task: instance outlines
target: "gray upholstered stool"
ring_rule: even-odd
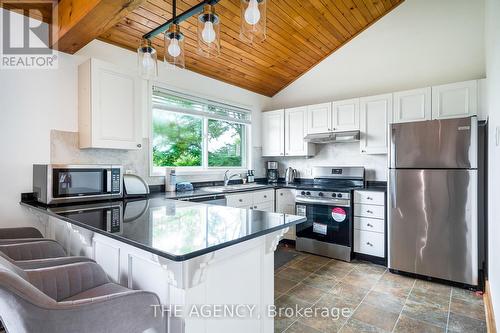
[[[31,269],[62,265],[78,262],[87,262],[92,260],[85,257],[77,256],[69,257],[60,244],[53,240],[43,239],[39,239],[36,241],[31,241],[26,243],[6,244],[0,244],[0,255],[17,266],[24,269]]]
[[[155,317],[152,305],[160,305],[159,298],[153,293],[142,291],[135,291],[110,282],[107,276],[100,266],[93,262],[77,263],[60,266],[30,270],[22,270],[0,256],[0,313],[1,319],[8,332],[15,333],[43,332],[52,333],[81,332],[106,332],[111,333],[134,332],[166,332],[166,319],[160,316]]]
[[[0,228],[0,244],[9,244],[23,242],[37,241],[44,238],[38,229],[30,227],[20,227],[18,228]]]

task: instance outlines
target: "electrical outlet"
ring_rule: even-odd
[[[134,171],[129,169],[125,171],[125,174],[134,174]]]

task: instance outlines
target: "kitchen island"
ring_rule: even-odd
[[[270,333],[274,330],[272,317],[268,315],[269,307],[274,304],[274,252],[279,241],[290,226],[304,222],[304,217],[282,214],[171,200],[159,196],[147,200],[115,201],[50,208],[30,201],[20,202],[24,207],[37,216],[46,237],[59,241],[66,249],[69,255],[82,255],[93,259],[100,264],[112,280],[130,288],[156,292],[165,308],[156,309],[158,315],[170,315],[168,331],[177,333],[226,332]]]

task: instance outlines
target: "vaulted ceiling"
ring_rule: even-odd
[[[221,18],[221,56],[215,59],[206,59],[197,53],[196,17],[180,24],[186,37],[185,52],[186,69],[268,96],[272,96],[291,83],[311,68],[405,0],[267,0],[267,39],[263,42],[250,45],[240,41],[239,37],[240,15],[239,0],[223,0],[215,7]],[[68,33],[57,48],[72,54],[94,38],[135,51],[140,44],[141,36],[171,18],[171,0],[86,0],[87,8],[83,10],[83,17],[76,17],[77,5],[82,2],[75,0],[59,0],[59,24],[74,24],[78,33]],[[199,0],[177,0],[178,12],[183,11],[200,2]],[[159,54],[159,58],[163,58],[163,35],[155,37],[152,41]],[[83,25],[79,20],[86,20]]]

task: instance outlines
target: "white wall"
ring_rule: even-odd
[[[485,77],[484,42],[484,0],[406,0],[402,4],[316,66],[292,84],[273,97],[266,109],[298,106],[341,99],[408,89],[431,85]]]
[[[500,201],[500,195],[497,190],[500,188],[500,146],[497,140],[500,140],[500,42],[500,0],[487,0],[486,7],[486,57],[488,84],[489,132],[489,180],[488,184],[489,188],[489,199],[488,226],[489,246],[488,250],[489,254],[489,278],[491,289],[491,293],[497,325],[500,325],[500,262],[497,257],[500,252],[500,208],[498,204]]]
[[[75,55],[59,54],[59,70],[0,70],[0,142],[2,142],[2,155],[0,161],[0,227],[30,225],[30,214],[25,214],[18,204],[21,192],[32,192],[32,164],[37,163],[50,163],[50,131],[54,129],[74,132],[78,130],[77,113],[77,65],[91,56],[136,70],[136,60],[135,53],[98,41],[94,41]],[[248,106],[253,110],[255,127],[253,147],[260,146],[260,117],[261,105],[268,98],[239,88],[186,70],[171,72],[162,69],[159,81],[191,93]],[[254,148],[255,154],[260,150]],[[147,128],[146,121],[143,127]],[[259,161],[259,156],[255,156]]]

